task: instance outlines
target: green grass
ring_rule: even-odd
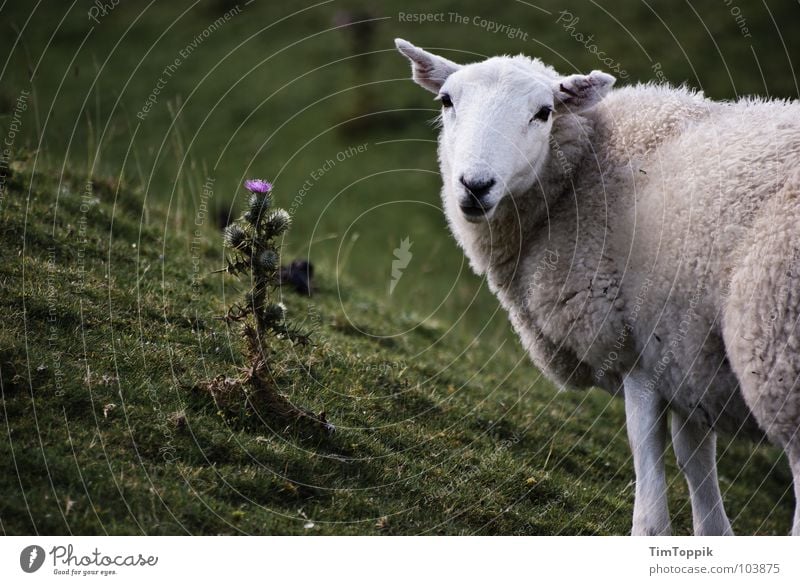
[[[800,40],[783,29],[798,15],[791,1],[759,7],[741,4],[752,37],[744,37],[722,1],[687,19],[685,10],[654,14],[644,3],[539,2],[550,16],[523,3],[386,2],[369,9],[376,19],[369,60],[353,56],[352,35],[333,28],[337,10],[358,8],[359,2],[250,3],[184,58],[143,121],[136,116],[167,64],[235,2],[121,4],[96,24],[86,18],[91,1],[71,5],[45,0],[35,10],[26,3],[4,3],[0,57],[0,138],[14,129],[11,170],[0,204],[0,262],[2,433],[0,444],[0,529],[7,534],[25,533],[618,534],[629,531],[634,486],[621,403],[598,391],[560,394],[529,365],[496,302],[448,235],[439,205],[431,96],[407,81],[408,65],[392,48],[397,35],[464,62],[500,52],[535,54],[567,73],[602,66],[554,20],[564,7],[580,18],[576,27],[629,71],[627,82],[652,79],[656,62],[670,81],[701,87],[715,99],[753,93],[796,97],[795,81],[787,72]],[[223,417],[195,383],[243,367],[239,334],[217,319],[242,287],[213,271],[224,263],[216,215],[243,206],[243,177],[274,178],[279,204],[295,212],[284,257],[310,257],[318,270],[318,292],[311,298],[285,293],[290,315],[315,331],[316,346],[306,354],[286,348],[277,383],[296,402],[327,414],[339,430],[331,439],[313,439],[250,417]],[[721,443],[721,483],[735,531],[784,535],[793,509],[788,468],[774,448]],[[522,27],[531,36],[524,43],[469,25],[399,23],[399,12],[457,12]],[[677,533],[690,532],[687,490],[669,456],[670,498]],[[393,294],[388,294],[393,250],[408,236],[414,256]],[[13,115],[21,92],[30,93],[18,124]],[[203,199],[205,178],[213,178],[213,195]],[[361,146],[361,152],[337,161],[337,154]]]
[[[287,346],[275,369],[278,385],[293,401],[326,413],[339,429],[332,438],[307,437],[250,416],[223,416],[208,397],[192,386],[218,374],[234,375],[241,364],[242,344],[237,330],[214,318],[224,313],[223,293],[235,294],[227,277],[209,274],[219,263],[219,242],[206,239],[196,248],[199,283],[193,292],[194,265],[187,241],[163,230],[164,208],[153,205],[148,222],[131,213],[142,195],[113,180],[96,180],[87,205],[84,177],[34,167],[32,159],[15,161],[2,214],[2,246],[9,256],[0,266],[3,320],[0,354],[2,415],[0,524],[5,533],[197,533],[442,534],[620,534],[628,530],[632,498],[632,472],[621,403],[598,391],[559,394],[531,368],[515,342],[493,344],[454,333],[447,324],[421,320],[418,314],[398,310],[321,266],[318,293],[309,298],[286,292],[284,299],[296,322],[314,329],[315,347],[306,352]],[[721,475],[730,511],[740,533],[784,533],[791,515],[790,476],[774,450],[736,444],[722,455]],[[686,489],[670,459],[671,495],[678,533],[691,528]]]

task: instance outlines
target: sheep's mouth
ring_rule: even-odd
[[[461,211],[463,215],[468,221],[475,222],[481,221],[487,218],[493,207],[494,206],[472,205],[468,204],[466,205],[459,205]]]

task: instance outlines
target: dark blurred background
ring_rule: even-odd
[[[295,215],[287,253],[311,258],[316,264],[382,296],[415,319],[437,319],[474,333],[484,327],[497,338],[508,335],[504,316],[491,317],[497,306],[479,279],[472,276],[449,235],[439,205],[434,119],[437,112],[430,95],[410,82],[408,64],[394,49],[393,38],[402,37],[463,63],[502,53],[523,53],[541,58],[565,74],[602,68],[617,75],[619,84],[659,80],[698,88],[714,99],[732,99],[753,94],[796,99],[800,9],[797,2],[706,1],[697,3],[623,0],[593,2],[408,0],[381,2],[334,0],[325,2],[217,1],[26,2],[17,0],[1,3],[0,127],[7,136],[21,92],[31,92],[24,123],[15,132],[14,149],[35,151],[42,162],[119,178],[142,193],[142,221],[150,222],[149,207],[169,202],[167,229],[187,233],[187,245],[196,228],[210,238],[243,205],[241,183],[247,176],[273,179],[279,202]],[[417,263],[414,277],[403,279],[389,296],[392,252],[408,237]],[[195,227],[207,179],[214,183],[209,220]]]

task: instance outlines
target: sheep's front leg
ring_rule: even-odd
[[[716,466],[716,435],[714,431],[675,412],[672,416],[672,429],[673,446],[678,464],[686,478],[691,498],[694,530],[695,535],[734,535],[725,511],[719,487]]]
[[[669,535],[671,531],[668,511],[665,469],[663,460],[667,428],[665,401],[654,391],[647,389],[645,384],[647,377],[639,373],[631,373],[624,380],[624,392],[627,430],[633,456],[636,480],[632,535]]]

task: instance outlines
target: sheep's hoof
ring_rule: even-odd
[[[640,526],[634,525],[631,532],[632,536],[671,536],[671,529],[669,525],[665,526],[645,525]]]

